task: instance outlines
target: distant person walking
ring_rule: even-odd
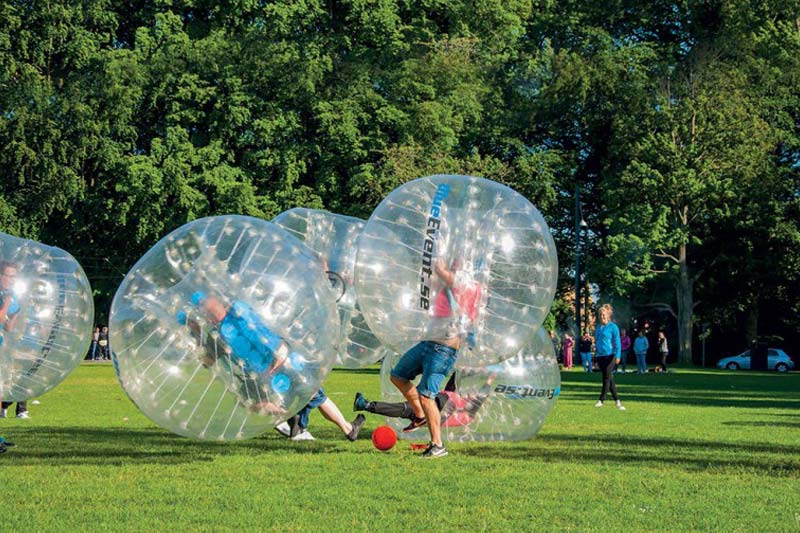
[[[636,339],[634,342],[633,348],[636,356],[637,364],[637,372],[644,375],[647,371],[646,357],[649,346],[649,342],[645,334],[644,329],[640,330]]]
[[[626,369],[626,364],[627,360],[630,350],[632,342],[630,338],[627,333],[626,329],[621,329],[620,337],[621,349],[621,354],[620,363],[618,368],[621,373],[625,373]]]
[[[616,364],[620,361],[621,353],[620,334],[618,326],[612,322],[613,309],[609,303],[600,307],[598,315],[600,325],[595,328],[596,360],[603,375],[602,388],[599,399],[594,407],[602,407],[609,390],[619,410],[625,410],[618,397],[613,372]]]
[[[579,350],[582,364],[585,372],[592,373],[592,346],[593,342],[591,337],[588,332],[584,332],[583,336],[579,344]]]
[[[563,354],[564,366],[567,370],[571,370],[573,365],[573,348],[575,343],[572,337],[567,333],[565,333],[563,338],[562,345]]]
[[[658,334],[658,347],[661,358],[661,366],[663,371],[667,373],[667,361],[669,353],[668,343],[664,332],[660,331]]]

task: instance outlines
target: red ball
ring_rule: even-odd
[[[376,428],[372,434],[372,442],[376,449],[383,451],[387,451],[394,447],[397,441],[397,435],[395,431],[392,427],[385,425]]]

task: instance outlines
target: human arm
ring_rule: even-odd
[[[448,287],[452,287],[454,283],[455,279],[454,272],[448,269],[443,260],[440,258],[436,260],[434,268],[437,275],[445,284]]]
[[[621,359],[621,342],[620,335],[618,327],[614,326],[611,332],[612,334],[611,339],[612,345],[617,363],[619,363]]]

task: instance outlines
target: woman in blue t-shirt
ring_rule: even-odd
[[[613,310],[610,304],[604,304],[599,310],[598,316],[600,324],[595,329],[596,361],[603,375],[602,390],[598,401],[594,407],[602,407],[608,391],[610,391],[618,409],[625,410],[618,397],[613,372],[621,357],[621,345],[619,327],[611,321]]]

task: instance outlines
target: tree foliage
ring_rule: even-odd
[[[422,175],[443,172],[478,174],[506,183],[530,198],[547,215],[559,248],[561,293],[568,292],[574,263],[573,193],[580,186],[590,238],[590,279],[604,294],[632,298],[637,305],[663,304],[685,320],[682,349],[689,350],[695,318],[728,327],[778,309],[782,329],[797,328],[798,214],[800,30],[798,2],[663,1],[555,2],[548,0],[303,1],[290,2],[183,0],[73,0],[66,2],[4,2],[0,12],[0,229],[69,249],[87,268],[102,314],[122,275],[157,239],[184,222],[210,214],[237,213],[269,218],[293,206],[319,207],[363,217],[395,186]],[[674,291],[654,299],[652,290],[665,284]],[[765,286],[780,303],[777,307],[765,298]]]

